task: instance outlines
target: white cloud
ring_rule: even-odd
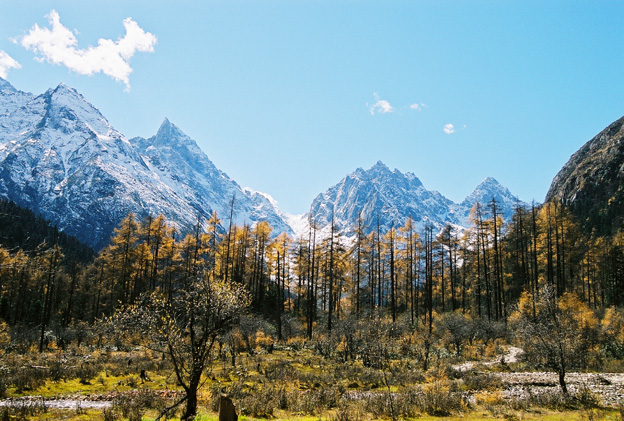
[[[381,100],[378,94],[379,93],[374,93],[374,95],[376,102],[371,106],[369,110],[371,114],[379,113],[383,114],[390,113],[394,111],[394,109],[390,104],[389,102],[385,100]]]
[[[83,75],[91,75],[101,72],[110,77],[125,84],[128,90],[130,86],[129,77],[132,72],[129,62],[136,52],[153,52],[157,38],[152,33],[146,32],[134,21],[130,18],[126,18],[123,22],[126,32],[125,36],[115,41],[108,39],[99,39],[96,47],[90,46],[84,50],[77,47],[78,42],[73,32],[61,24],[59,14],[53,10],[46,16],[52,28],[40,28],[36,23],[31,29],[21,40],[21,45],[27,49],[39,54],[38,60],[42,61],[46,58],[49,62],[59,65],[64,65],[71,70]]]
[[[455,128],[453,124],[449,123],[444,126],[443,131],[447,134],[452,134],[455,132]]]
[[[422,111],[426,106],[426,104],[422,103],[414,103],[409,106],[410,109],[418,111]]]
[[[0,50],[0,78],[6,78],[7,74],[10,69],[17,69],[21,68],[21,65],[4,51]]]

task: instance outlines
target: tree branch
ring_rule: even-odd
[[[156,421],[160,420],[160,419],[170,411],[181,404],[182,403],[186,400],[188,399],[188,395],[183,396],[178,402],[174,403],[173,405],[169,407],[164,409],[161,413],[155,420]]]

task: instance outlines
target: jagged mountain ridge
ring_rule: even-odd
[[[378,214],[382,231],[403,224],[408,216],[412,216],[421,230],[428,220],[437,230],[448,224],[465,228],[470,209],[476,200],[486,203],[495,197],[504,215],[509,216],[518,199],[493,179],[487,178],[462,204],[456,204],[437,192],[427,190],[414,174],[391,171],[380,161],[369,170],[358,169],[315,199],[308,215],[292,216],[280,211],[270,196],[240,186],[222,171],[218,169],[192,139],[166,119],[153,137],[129,139],[113,128],[100,112],[75,90],[63,84],[38,96],[19,91],[0,78],[0,195],[31,209],[58,225],[63,230],[97,249],[107,244],[114,227],[131,211],[140,218],[161,213],[181,231],[189,231],[200,215],[206,217],[216,210],[225,226],[229,220],[231,199],[235,199],[234,222],[240,224],[268,220],[274,228],[274,233],[305,235],[308,221],[313,219],[320,227],[328,225],[334,208],[338,228],[348,232],[361,212],[368,227],[374,226]]]
[[[369,230],[376,230],[378,217],[381,232],[387,231],[392,225],[396,228],[405,224],[406,220],[410,217],[414,220],[417,230],[422,231],[426,224],[431,224],[437,232],[448,224],[460,230],[470,226],[469,217],[470,211],[477,201],[486,207],[495,198],[500,215],[507,219],[511,217],[514,207],[525,204],[521,201],[493,178],[488,177],[460,204],[455,203],[438,192],[427,190],[419,179],[412,173],[402,173],[397,169],[391,170],[380,161],[368,170],[360,168],[345,177],[338,183],[316,197],[306,218],[320,229],[324,229],[330,224],[333,213],[335,227],[341,231],[352,232],[361,216],[362,225]]]
[[[621,117],[603,130],[574,153],[554,178],[546,196],[546,201],[558,201],[566,206],[583,226],[586,232],[601,235],[608,235],[614,233],[624,225],[624,117]]]
[[[466,227],[470,225],[469,217],[471,209],[477,202],[485,207],[489,206],[494,198],[497,205],[497,212],[502,216],[505,221],[509,221],[518,206],[528,206],[525,202],[520,201],[518,197],[514,195],[505,187],[492,177],[487,177],[474,189],[472,193],[468,196],[460,203],[454,206],[454,212],[459,219],[459,225]]]
[[[274,225],[290,233],[288,227],[263,195],[246,192],[225,174],[217,170],[194,142],[166,120],[156,136],[147,140],[138,138],[130,141],[112,127],[104,117],[74,89],[62,84],[38,96],[19,91],[1,79],[0,90],[0,195],[32,210],[50,220],[62,230],[97,249],[107,244],[114,227],[130,212],[140,217],[162,214],[182,231],[190,231],[199,216],[209,216],[215,208],[223,219],[227,216],[223,205],[226,201],[229,217],[229,202],[234,195],[236,219],[253,223],[266,218]],[[155,163],[159,158],[171,160],[160,167]]]
[[[145,161],[153,172],[169,186],[173,186],[178,193],[196,209],[201,209],[203,213],[207,213],[212,209],[216,210],[222,221],[229,218],[233,197],[234,199],[234,210],[233,221],[240,225],[246,222],[255,222],[266,219],[277,232],[293,233],[290,227],[274,204],[264,194],[242,188],[224,172],[217,168],[195,142],[166,118],[155,136],[148,139],[138,137],[130,140],[137,145]],[[210,203],[210,208],[204,208],[206,203]]]

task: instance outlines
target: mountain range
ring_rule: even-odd
[[[460,203],[455,203],[438,192],[427,190],[419,179],[412,173],[402,173],[397,169],[391,170],[380,161],[367,171],[360,168],[345,177],[338,183],[316,197],[307,216],[320,230],[330,225],[333,216],[336,229],[347,232],[353,231],[360,217],[363,226],[376,230],[378,216],[380,229],[383,233],[392,226],[397,227],[403,226],[408,218],[412,218],[418,231],[422,231],[427,223],[432,225],[437,232],[447,225],[462,229],[470,226],[469,213],[477,201],[486,208],[494,198],[497,204],[497,212],[503,215],[506,219],[510,218],[516,205],[526,205],[493,178],[489,177],[479,184],[472,193]]]
[[[100,112],[75,90],[62,84],[37,96],[19,91],[2,79],[0,85],[0,195],[45,217],[61,229],[97,249],[107,244],[114,228],[131,211],[139,218],[162,214],[182,232],[189,232],[200,217],[207,218],[215,209],[221,218],[229,217],[232,198],[235,204],[235,222],[253,223],[267,219],[278,231],[293,232],[266,196],[244,189],[216,167],[192,140],[166,119],[155,136],[148,139],[136,138],[130,140],[113,128]]]
[[[244,188],[213,164],[197,143],[166,118],[155,135],[148,138],[137,137],[129,139],[112,127],[105,117],[76,90],[63,84],[40,95],[35,95],[18,90],[0,77],[0,195],[30,209],[96,249],[107,245],[114,228],[130,212],[139,218],[161,214],[182,232],[190,232],[193,226],[216,211],[225,227],[232,213],[232,222],[254,224],[262,220],[268,221],[276,233],[285,232],[291,235],[304,235],[311,220],[321,229],[329,224],[332,216],[339,229],[349,230],[360,215],[371,230],[379,214],[381,229],[402,225],[411,216],[421,229],[427,221],[438,229],[448,224],[458,227],[468,227],[468,215],[475,202],[486,204],[495,198],[501,213],[508,218],[520,201],[493,178],[486,178],[463,202],[456,204],[439,193],[427,190],[414,174],[391,170],[380,161],[368,170],[358,169],[316,197],[306,215],[293,216],[280,211],[269,195]]]

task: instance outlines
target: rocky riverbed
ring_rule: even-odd
[[[125,392],[111,392],[103,394],[96,394],[86,395],[80,394],[57,397],[29,396],[24,397],[10,398],[0,400],[0,407],[6,406],[15,407],[42,407],[60,409],[103,409],[112,407],[115,401],[122,399],[133,399],[141,392],[139,389]],[[168,390],[153,391],[153,397],[165,399],[179,399],[181,392]]]
[[[503,397],[507,399],[526,399],[540,394],[555,393],[560,391],[558,376],[555,372],[492,372],[488,370],[487,375],[497,379],[503,386]],[[574,396],[583,390],[588,390],[599,398],[603,406],[618,406],[624,404],[624,373],[580,373],[574,372],[566,374],[565,378],[569,393]],[[517,362],[523,353],[522,349],[515,347],[509,347],[504,354],[486,362],[466,362],[453,366],[454,369],[461,372],[486,370],[494,366],[501,366]]]
[[[565,378],[569,393],[574,396],[584,389],[590,391],[600,399],[603,406],[618,406],[624,403],[624,374],[620,373],[568,373]],[[559,392],[558,374],[550,372],[501,372],[499,373],[490,373],[489,375],[499,378],[504,386],[503,396],[510,399],[526,399],[532,395]]]

